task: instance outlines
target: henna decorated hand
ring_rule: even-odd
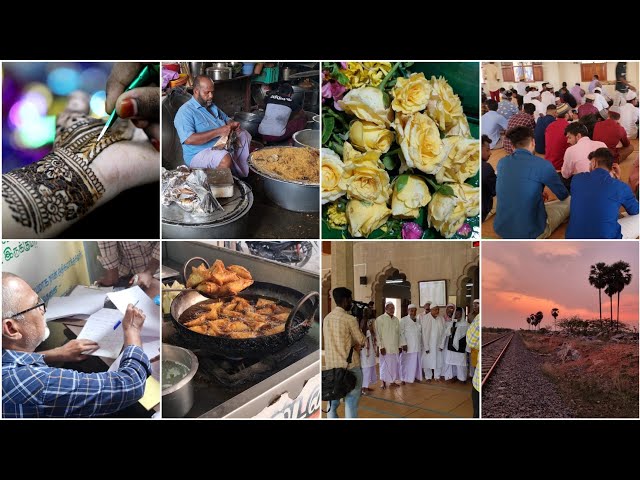
[[[109,115],[115,109],[120,118],[129,118],[138,128],[142,128],[149,137],[154,147],[159,150],[160,129],[159,124],[160,97],[158,85],[135,88],[127,92],[124,91],[146,65],[142,63],[124,62],[115,64],[107,81],[105,110]]]
[[[98,143],[97,139],[104,125],[104,121],[89,117],[89,96],[82,92],[75,92],[70,95],[66,109],[59,116],[56,123],[56,135],[52,152],[39,161],[3,175],[2,198],[3,238],[47,238],[54,237],[96,207],[106,203],[123,191],[133,187],[159,180],[159,155],[149,142],[143,131],[135,128],[129,120],[118,119]]]

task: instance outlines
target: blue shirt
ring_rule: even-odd
[[[500,134],[502,131],[507,129],[508,124],[507,119],[495,111],[490,111],[481,116],[481,133],[488,136],[492,140],[491,149],[498,148],[496,146],[500,139]]]
[[[124,349],[118,371],[98,373],[83,373],[67,369],[49,367],[45,362],[42,354],[2,349],[2,401],[3,417],[8,418],[69,417],[90,417],[107,415],[128,407],[138,401],[144,394],[146,378],[151,374],[151,366],[147,357],[141,347],[129,346]]]
[[[518,107],[510,101],[506,100],[502,100],[499,104],[497,112],[508,120],[514,115],[518,113]]]
[[[199,152],[207,148],[211,148],[218,141],[219,137],[213,139],[206,143],[199,145],[189,145],[184,143],[192,134],[204,132],[219,128],[227,124],[229,117],[213,103],[209,109],[199,104],[193,97],[181,106],[177,112],[173,122],[182,145],[184,161],[188,167],[192,159]]]
[[[550,162],[533,154],[526,149],[516,149],[513,154],[502,158],[498,164],[496,189],[497,197],[497,210],[494,222],[494,230],[503,238],[528,238],[535,239],[545,231],[547,217],[542,195],[545,184],[561,200],[568,198],[568,192],[554,168]]]
[[[600,167],[591,172],[581,173],[573,176],[571,184],[571,199],[569,224],[567,229],[565,238],[578,239],[622,239],[621,228],[617,221],[620,206],[624,207],[628,214],[636,216],[639,212],[639,205],[629,185],[610,176],[609,172]]]
[[[547,115],[543,117],[538,119],[534,132],[535,146],[535,151],[541,154],[545,154],[545,134],[547,127],[557,119],[551,115]]]

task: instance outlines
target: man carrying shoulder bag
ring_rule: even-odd
[[[366,340],[358,326],[357,318],[349,314],[352,306],[352,293],[349,289],[342,287],[334,288],[332,293],[334,301],[337,306],[323,319],[324,345],[325,360],[323,370],[323,400],[341,394],[345,386],[353,383],[352,375],[356,378],[355,386],[344,395],[345,403],[345,418],[356,418],[362,383],[362,374],[359,351]],[[328,418],[338,418],[337,411],[340,402],[340,398],[331,398]]]

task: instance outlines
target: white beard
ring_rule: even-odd
[[[50,331],[49,327],[45,327],[45,331],[42,339],[40,343],[40,344],[47,340],[49,337],[51,332]]]

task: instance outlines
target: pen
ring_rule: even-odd
[[[122,322],[122,320],[120,320],[114,325],[113,330],[115,330],[119,327]],[[132,306],[136,307],[139,302],[139,300],[137,300],[135,304]]]
[[[159,65],[147,65],[142,70],[138,76],[130,83],[125,92],[135,88],[147,85],[159,77]],[[97,140],[99,142],[106,132],[118,117],[115,106]]]

